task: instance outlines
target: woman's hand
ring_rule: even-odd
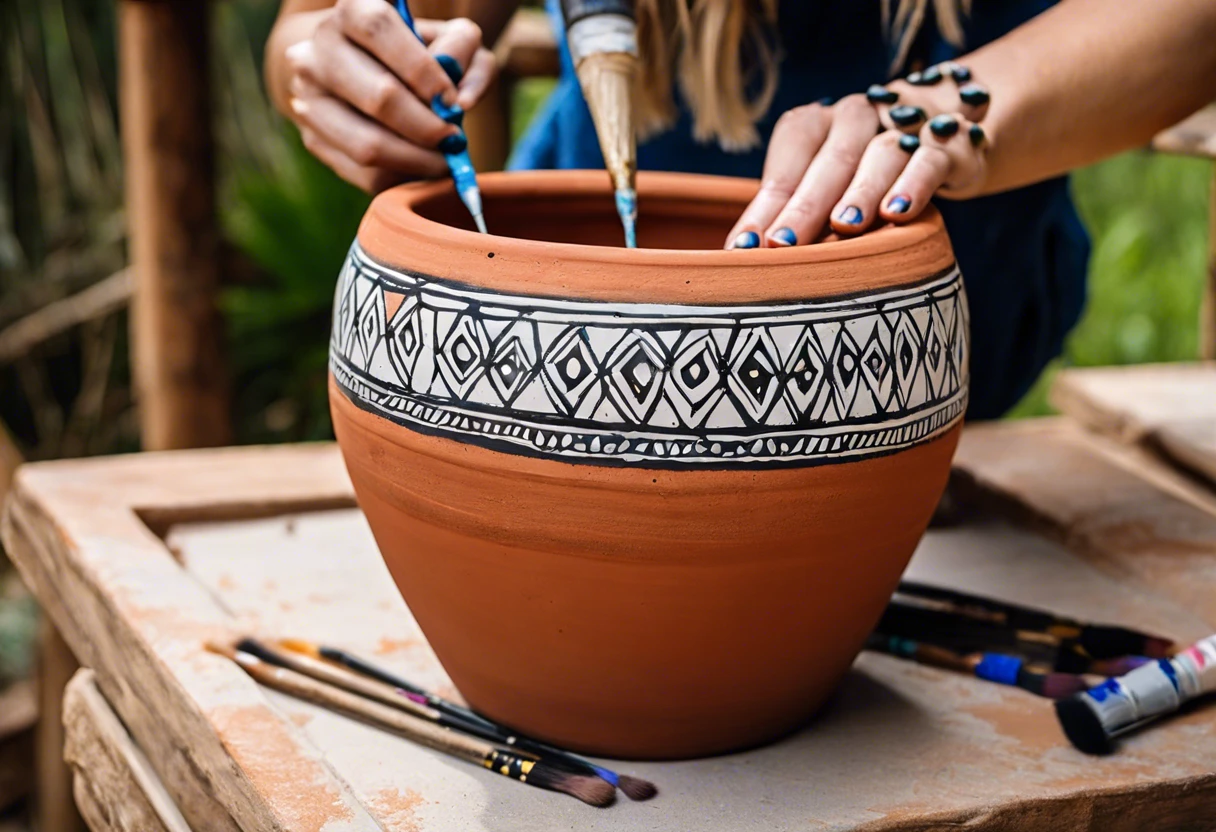
[[[342,178],[371,193],[411,179],[443,176],[447,170],[444,158],[436,149],[442,141],[461,132],[431,112],[433,98],[468,109],[476,103],[493,79],[497,68],[493,54],[483,47],[481,29],[470,20],[415,21],[425,47],[399,17],[393,5],[383,0],[338,0],[332,8],[296,14],[313,16],[311,34],[283,49],[288,97],[284,113],[298,125],[305,146]],[[457,87],[434,58],[441,53],[453,57],[465,72]]]
[[[956,84],[945,80],[930,88],[901,81],[871,91],[872,100],[863,95],[848,96],[831,106],[813,104],[787,111],[777,122],[768,148],[761,189],[729,234],[726,248],[780,247],[815,242],[827,228],[848,236],[861,233],[881,220],[900,224],[915,219],[935,194],[962,199],[980,192],[985,180],[987,138],[978,123],[987,109],[987,94],[975,84],[965,85],[982,93],[961,98]]]

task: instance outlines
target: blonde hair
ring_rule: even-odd
[[[777,85],[780,56],[776,48],[777,0],[637,0],[638,42],[642,58],[636,98],[638,134],[643,138],[669,128],[677,117],[673,91],[678,87],[693,115],[693,136],[700,141],[716,140],[725,151],[741,151],[757,146],[760,139],[755,124],[769,110]],[[962,16],[970,13],[971,0],[896,0],[881,0],[884,34],[895,47],[895,58],[889,71],[893,75],[903,67],[932,2],[939,31],[948,42],[961,47],[963,40]]]

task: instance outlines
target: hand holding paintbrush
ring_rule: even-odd
[[[492,82],[497,70],[496,58],[483,46],[481,30],[469,20],[414,22],[403,0],[336,0],[331,8],[295,9],[280,15],[267,45],[267,76],[269,89],[281,113],[295,122],[309,151],[343,178],[372,194],[411,179],[439,177],[451,172],[461,196],[481,226],[479,196],[461,124],[462,113],[476,103]]]

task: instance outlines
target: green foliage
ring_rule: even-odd
[[[228,327],[230,362],[234,373],[238,427],[242,441],[325,439],[330,435],[325,387],[327,348],[334,283],[368,202],[368,197],[345,183],[309,155],[292,133],[283,146],[283,157],[271,171],[249,170],[236,174],[222,216],[227,236],[265,271],[267,279],[257,285],[226,289],[221,303]]]
[[[37,605],[33,598],[21,585],[13,572],[5,573],[6,567],[0,554],[0,689],[15,680],[27,677],[33,666],[33,648],[38,619]]]
[[[1133,152],[1077,172],[1072,186],[1078,207],[1094,242],[1089,274],[1089,298],[1084,316],[1066,343],[1065,353],[1010,415],[1017,417],[1041,415],[1051,412],[1046,400],[1051,377],[1058,365],[1085,366],[1192,360],[1198,356],[1199,309],[1207,267],[1209,186],[1213,167],[1207,161]]]

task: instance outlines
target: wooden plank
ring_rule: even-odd
[[[34,754],[34,733],[38,713],[37,694],[34,682],[26,681],[13,684],[0,692],[0,813],[30,792],[33,785],[33,772],[30,764]]]
[[[1197,112],[1187,119],[1157,135],[1152,142],[1153,149],[1162,152],[1216,159],[1216,103]]]
[[[190,832],[189,827],[142,752],[136,745],[97,687],[93,673],[88,670],[80,670],[66,688],[63,718],[66,736],[65,755],[75,774],[75,800],[94,832]]]
[[[213,144],[210,127],[207,3],[190,0],[123,0],[119,4],[121,110],[131,262],[136,282],[131,314],[133,365],[144,448],[163,449],[221,445],[231,440],[231,430],[216,297],[219,285],[220,236],[215,213]]]
[[[1165,453],[1182,465],[1202,475],[1210,481],[1216,484],[1216,419],[1200,420],[1163,425],[1156,432],[1155,439]]]
[[[1058,374],[1051,391],[1051,402],[1063,412],[1093,430],[1110,435],[1124,442],[1143,444],[1216,484],[1216,361],[1190,364],[1154,365],[1066,370]]]
[[[1019,520],[1043,528],[1105,571],[1137,584],[1199,616],[1216,627],[1216,516],[1155,486],[1101,453],[1083,428],[1063,418],[973,426],[963,437],[955,462],[957,483],[964,496],[998,507]]]
[[[44,619],[40,625],[37,665],[40,716],[36,731],[34,763],[37,778],[35,806],[39,829],[73,832],[88,829],[74,801],[71,771],[64,760],[63,692],[69,680],[79,667],[74,654],[50,622]]]
[[[102,461],[45,464],[23,468],[4,518],[3,539],[24,578],[83,662],[97,673],[98,684],[150,760],[192,828],[214,830],[325,829],[329,832],[377,828],[365,811],[293,727],[278,715],[248,678],[228,662],[200,652],[200,639],[224,633],[228,616],[211,595],[189,579],[136,513],[140,506],[154,514],[185,504],[199,518],[232,503],[245,512],[263,510],[275,493],[285,506],[349,496],[349,485],[333,448],[217,452],[210,455],[145,455]],[[244,728],[256,726],[253,742],[243,743]],[[294,485],[281,477],[288,468],[301,480]],[[243,467],[248,475],[242,485],[231,479]]]
[[[451,694],[450,684],[393,586],[357,509],[315,510],[350,500],[349,486],[334,447],[246,449],[44,464],[22,470],[3,534],[25,576],[54,616],[194,829],[503,830],[549,828],[685,830],[706,825],[730,829],[923,830],[965,825],[972,830],[1193,829],[1216,812],[1216,721],[1200,710],[1129,740],[1119,756],[1096,761],[1067,748],[1047,702],[1017,691],[880,656],[863,656],[845,681],[835,704],[805,730],[765,749],[701,761],[626,766],[660,783],[659,799],[597,812],[560,796],[534,791],[300,702],[259,690],[233,667],[200,650],[204,639],[249,630],[333,641]],[[930,534],[913,563],[914,576],[1049,605],[1071,614],[1115,619],[1187,640],[1210,631],[1211,621],[1169,601],[1129,571],[1104,573],[1054,543],[1008,526],[976,525]],[[159,540],[140,519],[149,517],[167,534]],[[191,790],[212,803],[187,806]]]

